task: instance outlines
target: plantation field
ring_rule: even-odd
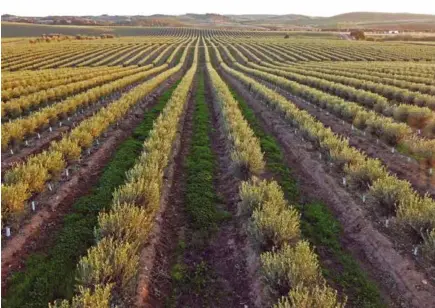
[[[1,69],[2,263],[2,306],[7,307],[323,307],[432,307],[435,300],[435,48],[427,43],[347,41],[334,36],[294,33],[287,38],[280,32],[269,33],[187,28],[141,28],[139,36],[29,39],[20,37],[2,39]]]

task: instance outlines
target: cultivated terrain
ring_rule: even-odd
[[[434,307],[435,293],[435,45],[347,40],[333,33],[261,31],[199,27],[120,27],[118,31],[138,31],[124,36],[111,35],[104,26],[92,28],[95,33],[73,33],[80,27],[66,26],[66,35],[87,34],[79,37],[58,35],[43,36],[34,28],[54,26],[18,25],[34,29],[21,37],[2,38],[1,70],[2,276],[2,307],[176,307]],[[340,22],[292,16],[299,25]],[[247,15],[224,17],[245,25],[261,19]],[[262,16],[260,27],[280,19],[275,16]]]

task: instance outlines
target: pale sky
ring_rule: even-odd
[[[186,13],[248,14],[299,14],[315,16],[329,16],[349,12],[362,11],[408,13],[435,14],[435,0],[356,0],[300,0],[296,1],[282,0],[255,0],[251,1],[231,0],[150,0],[108,0],[104,1],[86,0],[3,0],[0,9],[1,15],[5,13],[26,16],[69,15],[99,15],[103,14],[116,15],[140,15],[163,14],[179,15]]]

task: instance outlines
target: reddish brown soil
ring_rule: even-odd
[[[14,150],[14,154],[7,152],[2,153],[2,157],[1,168],[2,175],[9,169],[14,165],[24,161],[27,156],[39,153],[48,148],[51,142],[55,140],[59,140],[62,136],[62,134],[72,129],[72,126],[66,126],[56,128],[51,132],[47,131],[47,132],[41,134],[41,139],[37,139],[36,137],[34,141],[28,141],[31,147],[21,149],[17,154]]]
[[[322,122],[327,127],[331,128],[333,132],[345,137],[349,138],[349,144],[365,152],[368,156],[380,159],[390,172],[394,174],[401,179],[408,180],[419,193],[424,194],[427,192],[433,197],[435,197],[435,174],[430,177],[427,166],[423,165],[412,159],[410,160],[405,156],[395,150],[392,154],[392,147],[377,139],[369,134],[363,135],[363,132],[356,129],[352,129],[352,124],[342,120],[333,114],[329,113],[327,115],[326,111],[296,96],[295,96],[284,90],[271,84],[261,80],[262,83],[273,89],[290,100],[301,109],[306,110],[318,120]]]
[[[181,161],[184,156],[186,144],[183,143],[188,140],[189,136],[188,132],[191,115],[191,107],[190,100],[192,93],[191,89],[185,109],[180,119],[176,140],[173,146],[170,160],[164,174],[164,185],[160,202],[160,207],[155,219],[155,223],[146,242],[144,247],[141,251],[139,269],[136,288],[136,295],[132,301],[132,305],[139,307],[159,307],[161,292],[167,288],[169,276],[165,276],[168,272],[168,262],[169,254],[176,243],[176,239],[181,221],[178,206],[182,200],[179,194],[184,182],[180,179],[182,167]],[[191,59],[187,61],[190,67]]]
[[[218,173],[215,180],[216,190],[224,201],[224,210],[230,212],[232,216],[231,220],[224,221],[219,227],[219,230],[210,243],[210,247],[206,252],[206,260],[213,266],[213,271],[217,276],[218,289],[227,296],[218,300],[216,307],[251,307],[255,306],[259,307],[263,306],[263,294],[262,286],[257,275],[258,267],[253,266],[250,262],[253,257],[244,227],[247,223],[243,221],[244,218],[237,215],[237,205],[239,201],[239,186],[241,179],[236,177],[234,171],[230,169],[231,164],[230,149],[226,135],[223,129],[222,120],[216,101],[212,94],[211,81],[206,73],[206,100],[211,105],[212,115],[212,125],[214,129],[211,135],[212,141],[212,147],[218,161]]]
[[[207,269],[204,278],[207,282],[207,286],[199,290],[184,291],[176,295],[176,307],[207,307],[212,299],[213,307],[236,307],[253,306],[252,284],[248,272],[244,250],[246,243],[246,238],[241,228],[241,224],[236,214],[237,210],[239,180],[234,177],[234,172],[230,168],[230,160],[229,153],[226,143],[226,139],[223,134],[221,125],[218,120],[218,111],[212,105],[212,125],[215,129],[211,135],[213,151],[218,161],[218,171],[215,178],[215,188],[221,199],[222,203],[217,205],[220,210],[226,210],[233,215],[232,219],[219,223],[217,231],[205,242],[198,240],[199,233],[189,228],[182,229],[183,238],[187,243],[200,242],[193,245],[188,244],[187,249],[182,257],[183,262],[189,269],[193,269],[200,264],[205,264]],[[208,79],[206,79],[206,102],[211,105],[213,101]]]
[[[22,144],[13,148],[14,154],[11,154],[10,151],[3,152],[1,156],[1,171],[2,175],[15,164],[22,162],[26,159],[27,156],[39,153],[48,148],[51,142],[55,140],[59,140],[62,136],[63,133],[66,133],[73,129],[78,123],[91,116],[100,109],[108,105],[114,101],[120,98],[122,94],[126,93],[145,81],[149,80],[158,74],[155,73],[142,80],[127,86],[120,90],[110,94],[96,102],[92,104],[87,108],[81,112],[77,112],[68,118],[62,120],[63,126],[59,127],[57,123],[52,128],[52,132],[50,132],[48,126],[46,130],[40,133],[41,137],[40,140],[36,135],[27,139],[28,143],[28,147]]]
[[[144,112],[157,103],[157,96],[167,90],[184,72],[180,72],[173,76],[160,86],[150,95],[132,109],[123,121],[121,121],[119,127],[114,127],[107,132],[105,140],[102,140],[98,149],[82,162],[78,171],[71,174],[69,179],[62,181],[57,189],[52,193],[47,192],[42,194],[37,198],[40,210],[34,215],[30,219],[14,236],[7,240],[3,239],[2,256],[2,281],[11,273],[10,272],[22,266],[24,261],[29,254],[43,248],[45,244],[53,232],[59,226],[63,216],[69,211],[70,207],[75,201],[80,196],[87,193],[95,183],[99,174],[110,159],[119,144],[123,142],[132,132],[137,125],[142,121]],[[2,288],[5,288],[5,284],[2,284]]]
[[[277,138],[283,149],[288,164],[299,181],[300,192],[309,200],[321,200],[329,206],[342,225],[345,239],[344,245],[382,287],[382,294],[391,296],[392,305],[402,307],[432,307],[435,302],[435,288],[431,280],[424,272],[419,270],[415,262],[409,254],[400,253],[392,240],[380,232],[367,213],[366,205],[344,188],[341,183],[341,179],[325,166],[325,162],[319,158],[317,151],[310,143],[301,139],[287,123],[275,112],[267,108],[264,103],[252,96],[237,80],[226,74],[222,73],[226,80],[243,96],[262,122],[264,127]],[[387,297],[386,302],[391,301]]]
[[[352,130],[352,124],[345,122],[338,117],[321,109],[311,104],[299,97],[293,95],[278,86],[263,80],[253,75],[247,74],[252,78],[276,91],[290,100],[300,108],[307,111],[326,126],[331,128],[336,133],[348,138],[351,145],[363,151],[370,157],[377,158],[381,160],[391,173],[396,175],[400,179],[408,180],[417,191],[422,194],[428,193],[430,196],[435,197],[435,172],[430,176],[428,166],[420,163],[401,154],[396,150],[392,154],[392,148],[380,140],[368,134],[364,136],[362,131],[356,129]],[[235,52],[233,55],[240,63],[245,63]],[[227,63],[231,63],[222,51],[221,54]]]
[[[159,211],[156,215],[156,221],[145,245],[141,252],[138,276],[136,290],[136,295],[132,304],[137,307],[160,307],[159,303],[164,302],[160,297],[163,291],[167,290],[169,279],[167,275],[169,263],[168,262],[169,254],[176,243],[176,239],[181,221],[178,206],[182,200],[179,195],[184,181],[180,179],[182,167],[181,161],[185,154],[185,148],[188,142],[192,108],[190,99],[192,94],[192,90],[190,90],[184,112],[180,119],[177,136],[173,146],[170,160],[164,174],[165,183],[162,192]]]
[[[206,245],[198,250],[188,245],[187,251],[181,256],[177,252],[177,247],[180,240],[187,242],[195,241],[196,233],[188,227],[187,217],[184,212],[185,204],[185,170],[184,159],[189,154],[192,132],[192,120],[194,104],[194,97],[190,98],[181,136],[181,147],[174,161],[173,185],[170,190],[163,215],[158,219],[153,238],[142,254],[146,267],[141,264],[141,278],[142,282],[138,290],[146,300],[137,302],[138,307],[164,307],[167,299],[173,294],[170,272],[173,265],[177,263],[180,256],[187,267],[202,260],[209,266],[209,270],[213,273],[213,285],[207,285],[207,289],[200,292],[182,293],[176,297],[176,307],[206,307],[208,302],[206,297],[213,296],[213,307],[236,307],[253,306],[252,302],[253,296],[251,281],[247,271],[247,264],[244,252],[246,240],[236,216],[237,207],[238,183],[229,167],[229,156],[218,120],[216,110],[214,110],[212,123],[214,128],[219,128],[212,134],[213,148],[219,161],[219,172],[215,178],[216,188],[225,203],[219,206],[233,214],[235,218],[219,225],[219,230],[211,238]],[[208,104],[212,103],[211,90],[206,83],[206,97]]]
[[[190,148],[192,131],[192,117],[194,105],[192,96],[190,96],[187,104],[184,121],[180,121],[179,137],[173,151],[173,159],[171,163],[168,167],[168,171],[172,170],[171,179],[167,178],[167,184],[164,189],[164,199],[161,206],[161,212],[157,219],[156,226],[153,231],[150,242],[142,252],[141,273],[144,277],[139,279],[142,283],[138,285],[138,307],[163,307],[166,297],[171,295],[171,278],[169,273],[176,256],[175,251],[178,243],[178,239],[183,238],[184,229],[186,222],[184,212],[184,198],[185,188],[184,159],[188,153]],[[191,92],[194,93],[196,82],[195,80]]]
[[[207,307],[212,299],[214,307],[253,307],[252,285],[248,272],[244,250],[246,243],[246,238],[241,228],[241,224],[237,216],[238,188],[240,181],[234,175],[234,171],[230,169],[230,154],[219,118],[219,112],[214,104],[209,79],[205,77],[205,96],[211,110],[211,124],[214,129],[211,134],[212,148],[217,160],[217,171],[214,181],[215,189],[219,194],[221,203],[216,204],[219,210],[225,210],[232,214],[232,218],[218,223],[218,228],[205,243],[197,245],[190,245],[184,255],[184,264],[193,269],[200,264],[206,264],[207,270],[207,286],[203,289],[190,292],[182,292],[177,299],[177,307]],[[185,237],[187,242],[195,242],[198,235],[194,230],[187,229]]]

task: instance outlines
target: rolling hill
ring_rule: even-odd
[[[182,15],[170,15],[156,14],[148,16],[137,15],[127,16],[106,15],[94,16],[70,16],[22,17],[11,15],[2,15],[2,37],[40,35],[47,32],[48,28],[43,28],[42,23],[51,27],[52,32],[74,34],[78,29],[68,30],[65,25],[83,25],[88,26],[91,33],[99,32],[91,29],[96,26],[105,26],[109,27],[122,26],[149,27],[210,27],[234,29],[266,30],[309,29],[352,29],[357,28],[362,29],[385,30],[418,31],[435,31],[435,15],[400,13],[353,12],[327,17],[319,17],[296,14],[275,15],[267,14],[222,15],[218,14],[197,14],[189,13]],[[59,31],[55,31],[60,25],[64,28]]]

